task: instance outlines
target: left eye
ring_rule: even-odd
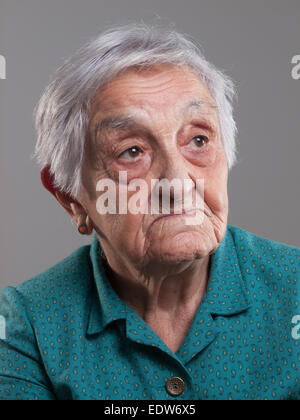
[[[132,146],[134,147],[129,148],[119,155],[119,158],[133,158],[138,157],[141,152],[142,152],[140,148],[136,146]]]
[[[200,148],[204,146],[208,143],[209,140],[208,137],[207,137],[203,135],[199,135],[195,137],[191,140],[194,142],[195,146],[199,147]]]

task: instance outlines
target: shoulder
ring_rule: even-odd
[[[249,287],[253,291],[254,295],[260,294],[265,297],[271,294],[281,298],[285,295],[288,298],[297,301],[300,296],[300,249],[296,247],[283,243],[271,240],[255,234],[236,226],[228,225],[228,230],[232,236],[238,259],[241,272]]]
[[[246,248],[249,250],[251,249],[256,251],[259,249],[265,252],[276,252],[280,254],[285,253],[288,255],[297,255],[299,258],[300,252],[300,248],[276,241],[257,235],[246,230],[238,226],[228,225],[228,229],[232,235],[236,243],[242,247]]]
[[[250,261],[259,263],[264,267],[277,267],[284,268],[287,272],[289,267],[292,271],[298,268],[299,270],[300,258],[300,248],[266,238],[255,234],[236,226],[228,225],[228,230],[232,235],[238,256],[240,260],[245,262]]]
[[[0,301],[0,310],[9,303],[15,307],[23,307],[26,311],[30,319],[36,320],[46,315],[53,316],[53,311],[58,315],[63,308],[70,307],[77,305],[79,308],[89,298],[90,290],[93,280],[93,270],[90,258],[90,245],[86,245],[78,249],[62,260],[50,268],[15,287],[7,287],[3,289]]]
[[[89,302],[92,295],[91,288],[94,279],[92,265],[90,258],[90,245],[78,249],[67,257],[49,269],[17,286],[4,288],[0,296],[0,392],[0,397],[12,399],[16,397],[24,399],[44,398],[52,400],[56,398],[53,392],[53,386],[50,379],[55,376],[56,362],[59,356],[64,354],[64,347],[74,335],[82,336],[87,323],[89,309]]]
[[[53,290],[60,294],[64,294],[69,291],[76,294],[81,294],[83,290],[87,287],[91,279],[92,269],[90,258],[90,245],[86,245],[74,251],[67,257],[45,271],[22,283],[15,288],[24,295],[31,296],[38,296],[36,294],[50,292],[50,296]]]

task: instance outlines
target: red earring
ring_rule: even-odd
[[[88,228],[86,224],[83,224],[79,226],[78,229],[79,233],[83,235],[87,234],[88,230]]]

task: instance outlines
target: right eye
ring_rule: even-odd
[[[122,153],[118,156],[119,158],[124,159],[133,159],[139,156],[142,151],[139,147],[135,146],[134,146],[127,149]]]
[[[203,148],[209,141],[208,137],[203,135],[197,135],[191,140],[194,141],[194,145],[198,148]]]

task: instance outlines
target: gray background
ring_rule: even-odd
[[[0,180],[1,202],[0,235],[0,287],[17,284],[53,265],[80,246],[91,242],[77,233],[67,214],[41,186],[38,167],[31,158],[35,141],[32,112],[52,72],[76,49],[108,25],[136,20],[153,21],[156,15],[167,22],[174,22],[177,29],[191,34],[201,43],[206,57],[233,78],[237,85],[239,94],[235,112],[239,133],[239,162],[229,175],[230,214],[228,222],[265,237],[299,247],[299,152],[300,82],[291,78],[291,58],[300,53],[300,0],[218,0],[85,0],[0,0],[0,53],[7,59],[7,80],[0,80]]]

